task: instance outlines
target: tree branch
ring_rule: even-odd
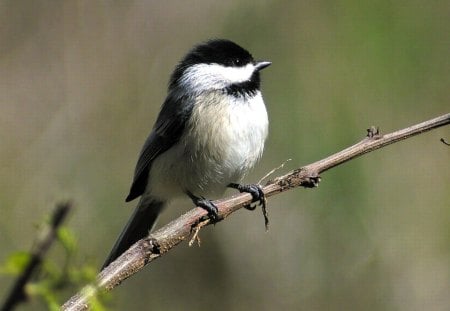
[[[18,304],[26,300],[25,286],[30,280],[34,273],[42,262],[46,253],[56,238],[58,228],[62,224],[66,217],[72,206],[71,203],[63,203],[57,205],[53,211],[47,228],[45,234],[40,234],[34,244],[29,261],[21,274],[17,279],[5,301],[1,309],[3,311],[13,310]]]
[[[189,237],[195,229],[209,224],[206,211],[201,208],[195,208],[156,231],[152,232],[149,236],[136,242],[132,247],[102,271],[98,276],[96,283],[85,287],[81,292],[74,296],[63,305],[62,309],[71,311],[87,309],[89,298],[96,294],[97,290],[111,290],[123,281],[137,272],[150,262],[160,257],[172,248]],[[314,187],[318,183],[320,174],[334,167],[375,150],[450,123],[450,113],[385,135],[380,134],[377,128],[371,127],[368,131],[367,137],[354,145],[345,149],[326,158],[295,170],[283,176],[278,177],[268,183],[263,189],[266,197],[301,186],[306,187]],[[214,202],[218,206],[219,214],[225,218],[242,207],[251,203],[252,199],[251,194],[243,193],[232,197]]]

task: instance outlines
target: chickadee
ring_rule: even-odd
[[[195,46],[178,64],[171,76],[168,88],[168,94],[153,128],[142,149],[135,169],[134,178],[126,202],[141,196],[139,203],[104,264],[102,269],[111,263],[137,241],[146,236],[153,227],[160,213],[168,201],[176,197],[188,195],[196,206],[200,206],[207,210],[211,221],[219,221],[217,207],[205,197],[218,197],[229,187],[251,193],[255,201],[260,199],[263,194],[260,187],[253,185],[240,185],[239,182],[261,157],[268,132],[268,117],[260,90],[260,71],[272,63],[267,61],[255,61],[248,51],[229,40],[215,39]]]

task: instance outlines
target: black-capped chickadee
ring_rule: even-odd
[[[261,189],[254,185],[243,185],[237,184],[261,157],[268,132],[268,117],[260,90],[260,71],[272,63],[265,61],[255,61],[250,53],[238,45],[228,40],[216,39],[195,46],[176,67],[170,79],[167,98],[163,104],[156,122],[140,153],[127,202],[141,196],[139,203],[103,266],[107,266],[138,240],[148,235],[161,211],[168,201],[176,197],[187,195],[197,205],[206,209],[212,221],[219,220],[216,206],[208,198],[221,196],[228,186],[244,192],[250,192],[255,200],[261,199]]]

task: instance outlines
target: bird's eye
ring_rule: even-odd
[[[235,59],[234,62],[235,65],[240,65],[241,64],[241,60],[239,59]]]

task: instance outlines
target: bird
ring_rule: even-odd
[[[260,71],[272,64],[268,61],[256,61],[250,53],[239,45],[227,39],[210,39],[194,46],[176,66],[169,79],[167,95],[151,132],[143,146],[136,165],[130,191],[125,201],[128,202],[140,197],[138,204],[103,265],[102,270],[136,242],[149,234],[156,222],[159,215],[171,199],[188,196],[194,204],[207,210],[211,221],[216,222],[220,220],[217,208],[210,198],[222,195],[228,187],[250,193],[255,201],[262,199],[264,194],[259,185],[241,185],[241,181],[262,155],[268,132],[269,121],[267,112],[260,88]]]

